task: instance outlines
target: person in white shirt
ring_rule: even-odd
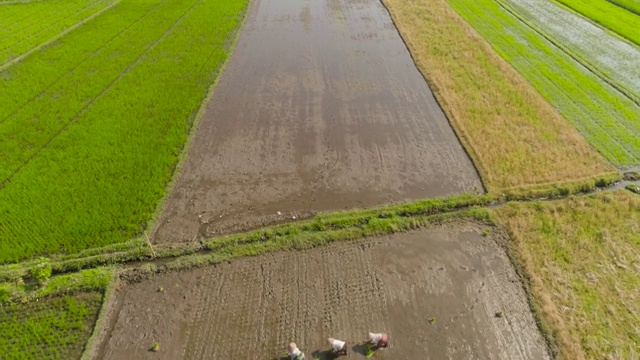
[[[347,346],[346,342],[332,338],[328,338],[327,340],[329,344],[332,348],[332,352],[337,355],[347,355]]]
[[[288,347],[289,351],[288,353],[291,360],[305,360],[305,356],[304,353],[299,350],[296,343],[292,342],[291,342]]]
[[[371,345],[375,348],[384,348],[388,347],[389,338],[387,334],[383,333],[375,333],[369,332],[368,335],[369,340],[366,342]]]

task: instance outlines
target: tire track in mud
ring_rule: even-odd
[[[310,358],[326,359],[326,337],[335,337],[348,341],[350,353],[347,358],[363,358],[361,347],[355,345],[370,331],[384,331],[390,335],[392,347],[377,354],[378,359],[439,359],[484,358],[517,360],[532,359],[549,359],[545,343],[530,312],[524,289],[508,258],[495,240],[504,235],[497,232],[483,237],[484,226],[467,222],[355,242],[337,244],[301,252],[283,252],[243,259],[201,269],[157,276],[141,283],[129,285],[120,293],[124,303],[108,331],[109,337],[103,340],[104,359],[283,359],[287,343],[295,340]],[[161,344],[161,351],[156,353],[147,351],[154,340]],[[497,311],[503,311],[505,316],[495,317]],[[165,290],[158,293],[157,286],[163,286]]]

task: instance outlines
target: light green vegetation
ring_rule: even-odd
[[[534,300],[534,305],[541,319],[543,328],[555,337],[561,359],[637,359],[640,355],[640,213],[640,197],[624,189],[586,197],[573,197],[559,201],[508,204],[494,210],[498,222],[506,228],[512,239],[510,246],[516,263],[520,263],[529,282]]]
[[[91,269],[87,269],[68,274],[60,275],[51,277],[47,283],[41,286],[37,286],[23,281],[19,279],[9,282],[0,283],[0,305],[10,303],[25,303],[37,300],[42,298],[51,297],[82,292],[104,292],[112,281],[115,271],[113,267],[98,267]]]
[[[554,0],[563,4],[595,22],[629,40],[637,45],[640,45],[640,16],[636,13],[630,11],[606,0]],[[624,2],[625,5],[632,3],[631,9],[638,9],[638,2],[631,0],[614,0],[617,2]]]
[[[81,356],[84,345],[91,334],[102,300],[102,294],[93,292],[78,294],[72,297],[51,298],[25,304],[16,304],[4,305],[0,307],[0,357],[7,360],[48,359],[77,359]]]
[[[37,46],[50,40],[63,31],[77,24],[109,6],[118,0],[50,0],[25,3],[6,4],[0,7],[0,66]]]
[[[640,164],[640,106],[635,103],[573,59],[567,54],[508,12],[494,0],[483,0],[471,2],[460,0],[448,0],[454,9],[461,15],[492,45],[495,50],[529,81],[544,98],[548,101],[585,136],[588,142],[604,155],[607,159],[620,168],[628,168]]]
[[[534,0],[499,0],[502,6],[524,23],[546,38],[616,89],[636,103],[640,105],[640,48],[628,42],[562,6],[552,1],[541,2]]]
[[[48,47],[0,73],[0,156],[3,160],[0,169],[0,210],[4,222],[0,232],[0,263],[17,261],[42,253],[67,253],[129,240],[143,230],[163,195],[193,123],[197,111],[227,57],[236,30],[241,22],[247,1],[179,0],[122,0],[119,4]]]
[[[612,3],[638,15],[640,15],[640,0],[608,0],[608,2]]]

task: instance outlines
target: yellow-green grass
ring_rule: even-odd
[[[0,306],[0,358],[8,360],[49,359],[79,359],[92,332],[102,301],[102,294],[97,292],[75,294],[74,296],[55,297],[22,304],[12,304]]]
[[[581,14],[587,18],[616,33],[634,43],[640,46],[640,14],[637,12],[640,8],[640,4],[638,1],[620,0],[606,1],[608,0],[555,0]]]
[[[419,68],[426,78],[460,138],[476,165],[483,181],[489,192],[501,193],[523,188],[588,179],[605,174],[611,174],[613,168],[587,144],[574,128],[570,125],[508,64],[443,0],[383,0],[409,48]]]
[[[624,189],[590,196],[574,197],[556,201],[508,204],[494,210],[495,218],[508,232],[511,238],[509,245],[510,253],[522,270],[528,282],[534,306],[540,318],[543,329],[553,337],[561,359],[637,359],[640,355],[640,197]]]
[[[465,1],[461,0],[446,0],[450,5],[483,36],[500,55],[515,69],[570,123],[581,133],[589,143],[614,165],[622,169],[634,168],[640,164],[640,105],[614,88],[596,74],[588,70],[569,54],[539,33],[520,18],[516,17],[502,1],[490,0]]]
[[[32,48],[48,41],[57,35],[79,23],[111,5],[118,0],[55,0],[51,1],[41,1],[25,3],[6,4],[0,7],[0,66],[9,61],[27,52]]]
[[[227,58],[247,5],[247,0],[220,1],[212,0],[121,0],[117,5],[50,45],[0,73],[0,140],[0,263],[16,262],[41,254],[70,253],[127,241],[141,233],[154,214],[175,169],[199,108]]]

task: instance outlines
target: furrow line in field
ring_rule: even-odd
[[[25,17],[14,23],[10,26],[6,26],[1,33],[11,34],[22,33],[24,30],[29,28],[48,19],[53,18],[58,15],[73,11],[72,9],[82,7],[81,3],[77,2],[67,1],[62,8],[56,8],[57,12],[51,12],[49,7],[44,6],[41,12],[34,14],[28,11],[24,10]]]
[[[521,3],[516,4],[515,1],[507,0],[496,0],[497,3],[505,10],[548,41],[561,50],[575,61],[581,64],[590,71],[637,105],[640,106],[640,90],[640,83],[636,82],[639,78],[634,74],[621,74],[616,78],[607,74],[603,69],[602,71],[595,56],[585,52],[586,56],[583,56],[580,51],[573,51],[570,46],[565,44],[549,31],[545,31],[542,26],[536,26],[535,21],[541,19],[530,19],[514,7],[520,8],[525,5]],[[616,37],[613,36],[607,41],[619,41],[625,45],[629,45],[633,51],[637,49],[625,41],[620,40]],[[630,86],[636,85],[639,89],[632,89],[620,82],[626,80],[630,80]],[[640,58],[640,52],[637,54],[633,54],[636,60]],[[559,12],[565,9],[558,7]],[[584,34],[586,30],[582,29]],[[608,69],[614,71],[617,69]],[[634,80],[627,79],[630,77]],[[602,28],[592,25],[600,29]],[[551,2],[550,5],[555,5]],[[564,30],[571,32],[571,30]],[[639,69],[632,69],[636,71]]]
[[[25,33],[27,37],[19,39],[19,41],[11,41],[4,44],[0,49],[1,50],[5,50],[8,48],[14,47],[31,36],[36,35],[41,32],[68,18],[84,11],[88,8],[92,8],[105,0],[94,0],[79,7],[67,12],[61,12],[59,9],[57,13],[51,14],[45,14],[48,16],[43,19],[36,19],[21,29],[11,29],[7,28],[7,32],[14,34],[19,33]],[[34,32],[25,31],[39,25],[45,25]],[[54,19],[53,22],[47,22],[48,19]],[[34,20],[31,16],[28,20]]]
[[[96,12],[93,13],[94,7],[100,7],[101,0],[97,0],[87,5],[83,8],[58,20],[23,38],[4,47],[0,52],[10,51],[12,49],[50,29],[55,27],[59,23],[63,22],[67,19],[72,18],[79,14],[86,12],[89,12],[90,16],[83,16],[80,20],[65,28],[48,40],[46,40],[42,43],[35,46],[40,49],[42,44],[50,43],[55,39],[59,38],[61,34],[65,34],[69,31],[78,27],[85,23],[90,19],[94,18],[96,14],[102,13],[106,9],[110,8],[120,0],[117,0],[112,4]],[[24,54],[17,57],[21,59],[25,57]],[[33,48],[27,52],[32,53]],[[8,62],[12,62],[16,59],[13,59]]]
[[[143,58],[164,39],[167,35],[171,33],[176,26],[183,21],[186,16],[198,5],[202,2],[202,0],[198,0],[177,20],[173,23],[169,29],[162,34],[162,36],[155,41],[131,64],[97,96],[93,99],[85,106],[61,129],[42,146],[36,151],[22,164],[4,180],[0,187],[1,190],[9,183],[14,176],[18,174],[34,159],[51,144],[51,142],[62,134],[71,126],[76,123],[79,118],[97,101],[103,97],[107,92],[136,66],[140,63]]]
[[[65,73],[64,73],[58,77],[40,92],[31,97],[14,111],[1,120],[0,118],[0,125],[8,119],[14,116],[34,100],[42,96],[62,80],[66,78],[81,66],[101,52],[108,46],[121,37],[136,25],[163,5],[167,3],[168,0],[164,0],[154,7],[134,22],[129,25],[90,54],[83,59],[75,66]],[[0,66],[0,71],[6,70],[4,66]],[[114,3],[114,6],[120,3],[121,0],[118,0],[118,2]]]

